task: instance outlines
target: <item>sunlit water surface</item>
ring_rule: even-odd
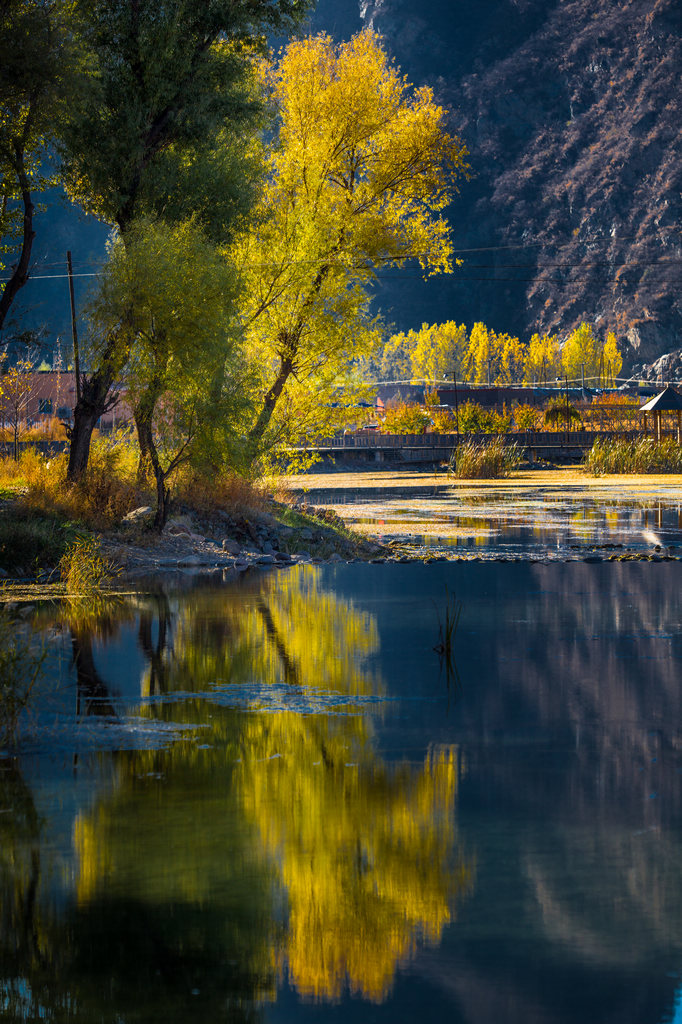
[[[440,481],[436,486],[406,489],[385,487],[348,491],[335,488],[317,488],[305,493],[311,503],[333,508],[348,524],[383,541],[396,540],[427,548],[431,553],[489,558],[526,557],[559,560],[594,553],[654,551],[682,555],[682,496],[677,486],[664,486],[655,492],[635,498],[591,492],[587,488],[527,487],[521,494],[513,488],[466,490],[448,487]]]
[[[682,598],[679,563],[474,564],[463,563],[308,566],[174,589],[169,584],[113,601],[37,606],[25,614],[47,645],[47,680],[29,718],[22,722],[18,757],[0,761],[0,1018],[4,1020],[336,1022],[655,1022],[678,1020],[682,964]],[[450,659],[434,651],[449,603],[463,603]]]

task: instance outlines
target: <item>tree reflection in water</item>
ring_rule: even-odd
[[[384,686],[367,664],[379,645],[374,619],[321,588],[317,569],[276,577],[257,576],[239,587],[197,592],[178,602],[160,592],[89,616],[81,608],[62,611],[71,632],[81,711],[102,708],[121,682],[95,642],[114,635],[119,621],[132,625],[146,663],[140,686],[147,718],[184,723],[194,731],[167,749],[116,753],[111,788],[78,814],[73,829],[76,865],[73,901],[66,912],[50,916],[51,950],[42,963],[41,976],[49,977],[52,1005],[71,1000],[75,1019],[191,1019],[251,1020],[273,995],[286,967],[289,980],[304,997],[333,1001],[348,991],[379,1002],[389,994],[396,969],[411,957],[421,942],[437,942],[452,913],[456,897],[472,885],[472,868],[457,851],[455,808],[460,763],[456,747],[436,747],[416,762],[385,763],[375,752],[372,720],[351,698],[380,694]],[[230,686],[246,693],[254,682],[280,692],[282,709],[264,714],[254,692],[251,710],[236,711],[228,706]],[[332,714],[302,714],[302,693],[337,693]],[[25,977],[35,972],[25,955]]]

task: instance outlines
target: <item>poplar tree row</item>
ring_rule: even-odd
[[[403,380],[416,379],[436,382],[445,379],[452,380],[454,375],[464,382],[501,384],[524,383],[553,384],[558,378],[607,386],[613,384],[622,367],[622,359],[615,335],[610,331],[601,339],[591,326],[583,322],[561,343],[557,335],[535,333],[525,345],[516,337],[503,333],[498,333],[481,323],[476,323],[470,331],[464,324],[449,321],[442,324],[424,324],[420,330],[392,335],[385,344],[380,360],[373,365],[382,380]]]

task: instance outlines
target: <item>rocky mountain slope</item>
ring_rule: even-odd
[[[344,38],[368,24],[381,33],[400,67],[414,83],[428,82],[453,112],[453,127],[466,140],[474,173],[448,211],[464,264],[454,275],[425,282],[413,268],[380,274],[375,306],[399,331],[450,318],[471,325],[477,320],[526,339],[537,329],[566,334],[583,319],[615,332],[625,347],[626,369],[682,347],[682,97],[682,0],[319,0],[310,28]],[[63,274],[66,248],[73,251],[79,309],[91,278],[104,256],[106,229],[51,196],[36,222],[36,273],[17,304],[13,327],[46,325],[48,347],[58,335],[69,337],[68,291]]]
[[[450,318],[469,322],[479,317],[498,329],[514,330],[526,336],[535,329],[566,332],[584,318],[613,330],[626,345],[626,363],[649,361],[682,344],[682,304],[678,293],[682,271],[682,5],[679,0],[465,0],[445,5],[435,0],[362,0],[363,19],[385,36],[399,63],[414,81],[430,81],[440,98],[453,109],[456,128],[468,143],[476,176],[451,209],[458,245],[481,250],[466,254],[460,281],[439,282],[434,303]]]

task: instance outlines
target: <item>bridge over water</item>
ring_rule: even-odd
[[[363,461],[425,463],[437,463],[449,460],[455,447],[465,442],[489,442],[493,436],[498,437],[506,444],[516,443],[529,461],[542,460],[553,462],[579,462],[597,439],[612,439],[633,440],[643,436],[642,430],[608,431],[571,430],[553,431],[531,431],[494,435],[488,433],[448,434],[428,433],[417,435],[382,434],[377,431],[368,430],[316,440],[304,450],[315,452],[325,458]]]

